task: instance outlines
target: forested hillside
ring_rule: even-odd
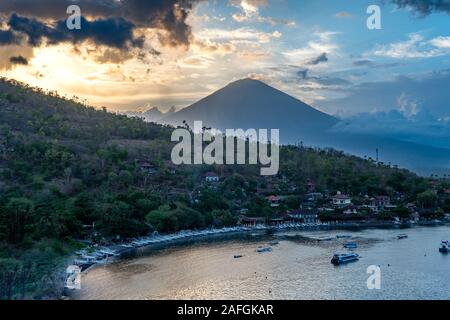
[[[276,177],[261,177],[257,166],[175,166],[170,162],[171,145],[171,128],[116,114],[90,107],[75,97],[70,99],[58,96],[57,92],[47,92],[2,78],[0,86],[0,267],[3,271],[0,281],[10,281],[9,277],[21,275],[24,283],[34,283],[30,288],[24,286],[18,294],[25,294],[39,286],[38,280],[49,283],[49,279],[30,279],[43,270],[50,270],[58,264],[59,259],[78,246],[80,240],[99,241],[120,241],[125,238],[143,235],[155,230],[162,232],[236,224],[240,210],[245,208],[250,216],[270,216],[278,213],[267,204],[265,196],[275,193],[286,195],[288,200],[282,209],[298,209],[300,197],[308,191],[308,184],[314,183],[316,191],[332,194],[339,191],[357,196],[387,194],[401,194],[411,202],[428,187],[428,181],[407,171],[344,154],[333,150],[316,150],[299,146],[286,146],[281,148],[280,172]],[[216,172],[220,177],[220,183],[212,185],[204,182],[203,175],[207,172]],[[8,294],[0,291],[0,298]]]

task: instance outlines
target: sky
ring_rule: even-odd
[[[381,114],[380,121],[392,121],[421,119],[450,122],[450,0],[310,0],[156,0],[150,1],[128,0],[2,0],[0,4],[0,75],[56,91],[70,97],[75,95],[98,107],[107,106],[110,111],[143,110],[158,106],[163,112],[172,106],[185,107],[233,81],[248,77],[261,80],[325,112],[343,118],[354,118],[361,114]],[[74,4],[81,8],[81,30],[70,30],[66,28],[67,7]],[[366,22],[370,15],[366,10],[372,4],[381,8],[381,29],[369,30]],[[360,117],[363,128],[366,117]]]

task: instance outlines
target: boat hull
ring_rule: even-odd
[[[342,260],[337,260],[333,259],[332,258],[331,263],[335,265],[339,265],[355,262],[359,260],[358,258],[354,258],[356,259]]]
[[[349,254],[347,255],[336,255],[331,259],[331,263],[335,265],[347,264],[348,263],[355,262],[359,260],[359,255],[355,254]]]

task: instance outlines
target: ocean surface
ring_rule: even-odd
[[[154,251],[142,250],[133,258],[94,268],[82,276],[81,289],[72,296],[76,299],[359,299],[450,299],[450,255],[441,254],[438,250],[441,240],[450,240],[450,226],[416,227],[405,229],[382,229],[315,231],[290,231],[271,235],[263,234],[243,235],[221,240],[201,242]],[[360,256],[359,261],[336,267],[330,263],[333,253],[344,250],[342,244],[348,241],[356,242],[359,248],[355,250]],[[369,266],[380,266],[381,289],[369,290],[367,284]],[[271,252],[256,253],[258,246],[268,246],[270,241],[278,241]],[[336,235],[351,235],[352,239],[337,239]],[[397,240],[398,234],[408,234],[408,239]],[[234,255],[243,255],[238,260]],[[334,239],[322,240],[330,237]]]

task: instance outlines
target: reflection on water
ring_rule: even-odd
[[[79,299],[450,299],[450,256],[438,253],[438,247],[441,240],[450,238],[450,226],[436,227],[419,227],[403,230],[377,230],[373,229],[360,231],[294,232],[256,237],[252,240],[240,239],[224,242],[206,243],[168,249],[149,255],[96,268],[82,277],[82,290],[74,296]],[[334,237],[343,233],[352,235],[359,248],[355,251],[361,255],[360,261],[335,268],[330,262],[333,253],[342,248],[342,243],[349,240],[314,241],[307,238]],[[368,276],[366,270],[369,265],[380,265],[382,274],[381,290],[368,290],[366,283]],[[267,246],[269,241],[278,239],[279,244],[274,246],[272,252],[256,253],[257,246]],[[399,241],[396,236],[400,233],[405,233],[410,237]],[[241,259],[235,259],[234,255],[243,255]]]

